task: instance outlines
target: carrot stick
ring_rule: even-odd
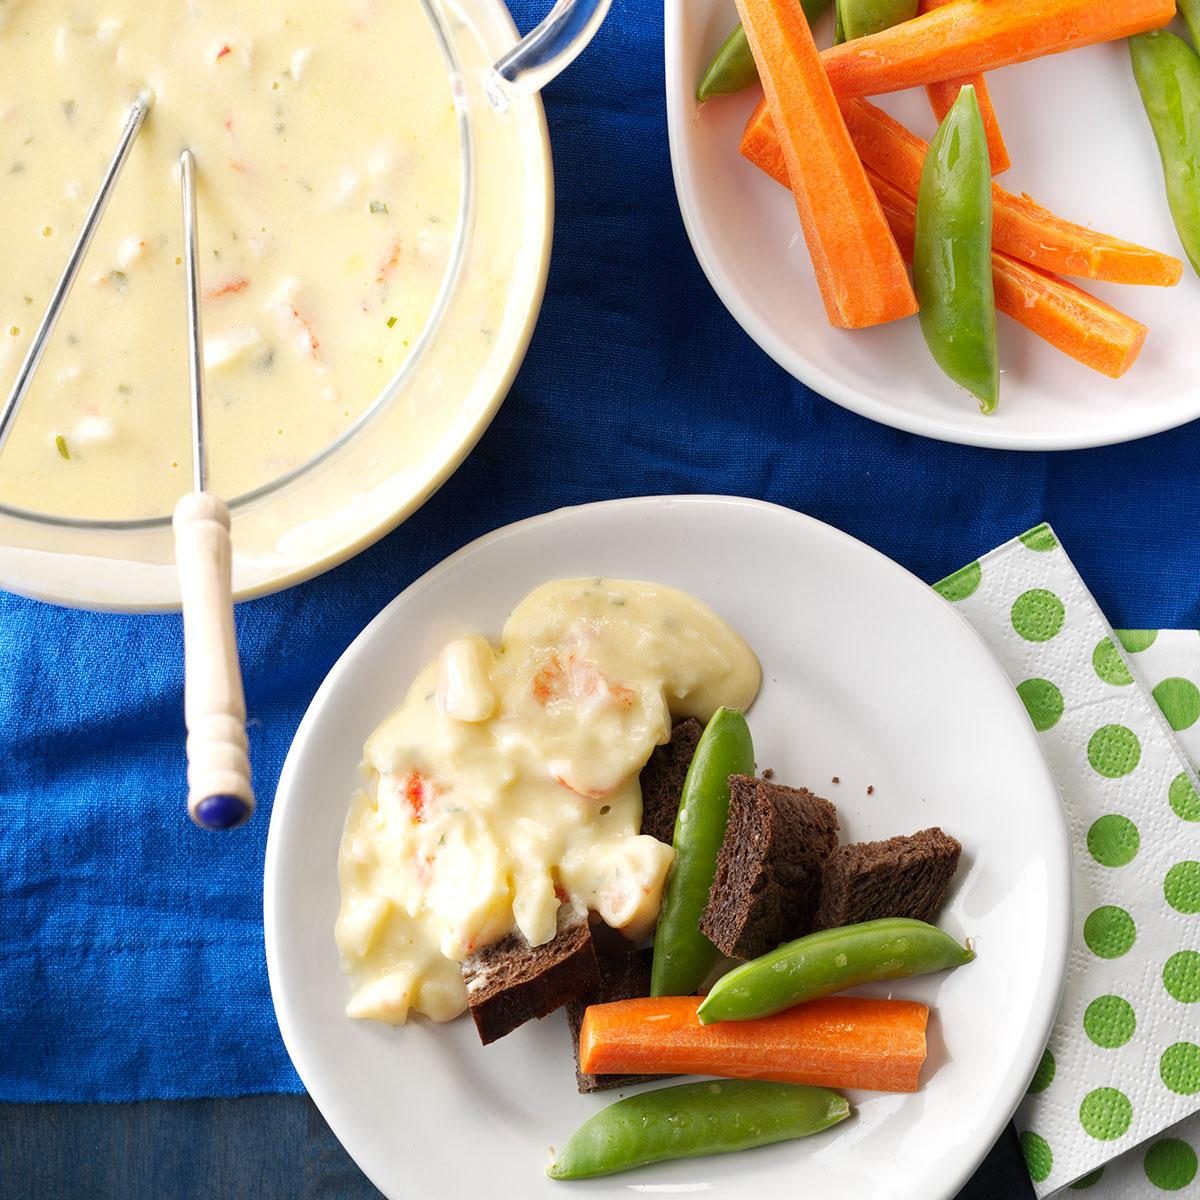
[[[910,316],[919,308],[908,275],[827,80],[803,10],[791,0],[736,0],[780,140],[800,220],[830,323],[841,328],[863,328]]]
[[[588,1007],[580,1031],[580,1069],[587,1073],[699,1074],[883,1091],[917,1091],[920,1071],[926,1056],[927,1005],[908,1001],[835,996],[805,1003],[768,1018],[701,1025],[696,1014],[700,997],[665,997],[628,1000]]]
[[[1178,259],[1059,218],[1026,196],[1017,196],[993,184],[993,248],[1049,273],[1118,283],[1173,287],[1182,277],[1183,263]],[[928,144],[882,110],[864,100],[850,100],[841,106],[852,138],[865,166],[915,200]],[[771,115],[761,102],[747,122],[741,145],[742,154],[777,178],[778,144]]]
[[[1146,326],[1071,284],[994,250],[992,260],[995,300],[998,309],[1077,361],[1111,378],[1119,378],[1133,365],[1140,353],[1148,331]],[[911,262],[915,234],[916,202],[886,181],[868,172],[902,253]]]
[[[880,32],[824,50],[821,57],[833,89],[839,98],[873,95],[965,76],[1096,43],[1116,40],[1167,25],[1175,15],[1175,0],[980,0],[951,0],[946,5]]]
[[[926,92],[932,108],[939,122],[943,120],[957,99],[962,86],[971,84],[975,90],[987,138],[993,176],[1006,171],[1012,164],[985,77],[980,71],[963,77],[933,83],[926,85]],[[945,5],[952,0],[922,0],[920,9],[922,13]]]
[[[790,187],[787,167],[773,121],[764,101],[760,101],[752,113],[744,128],[739,148],[741,155],[785,187]]]

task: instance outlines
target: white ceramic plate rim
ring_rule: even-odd
[[[892,406],[854,387],[846,385],[804,357],[760,321],[738,287],[721,266],[696,207],[695,195],[702,185],[694,175],[690,158],[681,148],[683,141],[680,132],[683,122],[693,119],[681,97],[692,95],[693,87],[680,79],[681,56],[671,50],[680,43],[682,13],[688,0],[666,0],[665,27],[665,59],[666,101],[671,162],[678,203],[692,248],[712,288],[739,325],[780,367],[814,391],[845,408],[881,424],[934,439],[958,444],[1023,451],[1048,451],[1091,448],[1124,443],[1176,428],[1200,416],[1200,390],[1191,414],[1137,407],[1136,416],[1124,425],[1108,421],[1094,431],[1081,419],[1077,432],[1034,434],[996,422],[985,428],[949,428],[933,417]]]
[[[336,1136],[357,1161],[353,1105],[325,1074],[299,1031],[298,1005],[284,990],[277,930],[279,921],[282,827],[297,784],[299,752],[323,718],[353,660],[368,652],[378,630],[390,621],[393,611],[456,570],[461,562],[494,543],[600,510],[652,510],[663,505],[697,507],[709,505],[784,513],[798,523],[818,526],[858,554],[871,557],[895,578],[899,587],[920,591],[934,604],[945,604],[922,581],[871,547],[806,515],[752,499],[700,495],[642,497],[563,508],[503,527],[468,544],[424,574],[381,610],[338,659],[319,688],[299,726],[281,772],[268,833],[264,869],[264,937],[271,994],[282,1038],[299,1076]],[[1046,822],[1047,861],[1055,867],[1048,879],[1046,971],[1039,977],[1029,1029],[988,1110],[987,1126],[980,1136],[952,1147],[942,1162],[945,1184],[943,1192],[919,1200],[951,1200],[970,1178],[1016,1110],[1038,1064],[1055,1019],[1065,981],[1072,926],[1070,839],[1056,784],[1016,692],[976,631],[955,614],[962,629],[992,663],[991,700],[1010,722],[1012,737],[1025,743],[1031,768],[1042,774]],[[374,1176],[368,1163],[363,1170],[382,1191],[385,1183]]]

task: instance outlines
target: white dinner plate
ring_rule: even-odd
[[[791,1196],[838,1200],[936,1200],[953,1197],[985,1155],[1022,1096],[1048,1036],[1064,973],[1070,925],[1069,843],[1057,793],[1024,708],[978,636],[932,590],[875,551],[808,517],[751,500],[666,496],[571,508],[510,526],[471,544],[413,584],[373,621],[342,656],[311,703],[284,766],[272,814],[265,865],[265,935],[272,993],[284,1041],[307,1089],[342,1143],[374,1183],[392,1200],[501,1200],[701,1190],[723,1200]],[[808,786],[838,803],[844,839],[880,838],[940,824],[964,843],[963,861],[941,924],[955,935],[975,939],[977,961],[951,974],[904,981],[884,990],[934,1006],[922,1089],[911,1095],[850,1093],[857,1113],[847,1123],[811,1139],[743,1153],[667,1164],[584,1184],[551,1183],[542,1170],[581,1121],[616,1098],[615,1093],[577,1095],[565,1016],[560,1012],[483,1048],[468,1017],[441,1027],[421,1020],[397,1029],[344,1016],[349,984],[340,972],[333,931],[339,900],[335,861],[347,802],[358,784],[363,739],[403,699],[410,680],[448,638],[472,630],[496,636],[513,605],[544,580],[583,575],[647,579],[685,589],[709,603],[749,640],[764,664],[764,687],[749,715],[760,767],[773,766],[782,782]]]
[[[666,0],[666,88],[672,159],[680,206],[696,255],[718,295],[747,333],[788,372],[828,398],[879,422],[942,440],[1012,449],[1039,450],[1079,448],[1131,440],[1200,418],[1200,386],[1196,372],[1195,328],[1200,314],[1200,281],[1186,264],[1183,282],[1173,290],[1074,282],[1148,325],[1150,332],[1139,360],[1121,380],[1110,380],[1065,356],[1005,316],[1000,316],[1001,400],[997,413],[984,417],[973,398],[948,381],[931,359],[915,319],[858,333],[834,329],[827,322],[789,193],[739,156],[738,143],[745,120],[761,95],[760,89],[711,101],[700,111],[693,95],[703,69],[737,19],[732,0]],[[1063,217],[1183,258],[1169,212],[1155,145],[1132,76],[1127,47],[1120,43],[1083,49],[989,73],[988,82],[1014,165],[997,180],[1012,193],[1025,191]],[[922,90],[876,100],[926,139],[936,126]],[[825,21],[816,26],[820,45],[830,40]]]

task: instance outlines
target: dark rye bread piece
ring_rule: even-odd
[[[600,984],[601,976],[592,943],[588,918],[566,903],[559,906],[557,933],[551,942],[532,948],[518,931],[474,954],[462,964],[469,1007],[483,1045],[503,1037],[532,1018],[541,1018]]]
[[[640,775],[643,804],[641,832],[652,836],[668,845],[672,844],[675,824],[685,778],[703,729],[701,723],[692,717],[675,724],[669,742],[655,748]]]
[[[909,836],[900,836],[881,841],[843,845],[830,856],[823,870],[820,903],[813,926],[818,930],[887,917],[908,917],[931,922],[941,908],[958,865],[962,845],[937,826]]]
[[[652,949],[628,951],[599,959],[601,979],[597,987],[567,1005],[567,1015],[575,1058],[577,1086],[581,1094],[623,1086],[629,1086],[664,1078],[660,1075],[612,1074],[597,1075],[581,1072],[579,1064],[579,1038],[585,1010],[590,1005],[648,996],[650,992]]]
[[[818,904],[822,867],[837,845],[838,820],[835,805],[804,789],[796,789],[749,776],[731,776],[729,818],[712,888],[700,924],[701,930],[727,957],[751,959],[809,931]]]

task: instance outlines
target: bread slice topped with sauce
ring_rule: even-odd
[[[668,845],[672,845],[675,826],[686,776],[703,730],[701,723],[692,717],[674,724],[669,742],[655,748],[640,775],[642,798],[642,818],[641,831]]]
[[[611,953],[605,953],[605,939],[595,946],[588,921],[570,918],[570,905],[562,905],[558,932],[552,941],[533,949],[518,932],[478,952],[462,965],[469,1008],[483,1044],[499,1039],[529,1020],[545,1016],[565,1003],[577,1056],[579,1023],[588,1004],[649,995],[651,950],[636,950],[628,942]],[[675,724],[669,741],[655,749],[640,776],[643,799],[642,831],[670,846],[685,778],[704,726],[689,717]],[[645,1081],[637,1076],[592,1076],[577,1070],[577,1082],[581,1093]]]
[[[565,903],[559,906],[557,934],[549,943],[531,947],[520,932],[515,932],[473,954],[462,965],[469,1009],[483,1045],[503,1037],[531,1019],[543,1017],[599,985],[602,978],[592,942],[588,915]]]

